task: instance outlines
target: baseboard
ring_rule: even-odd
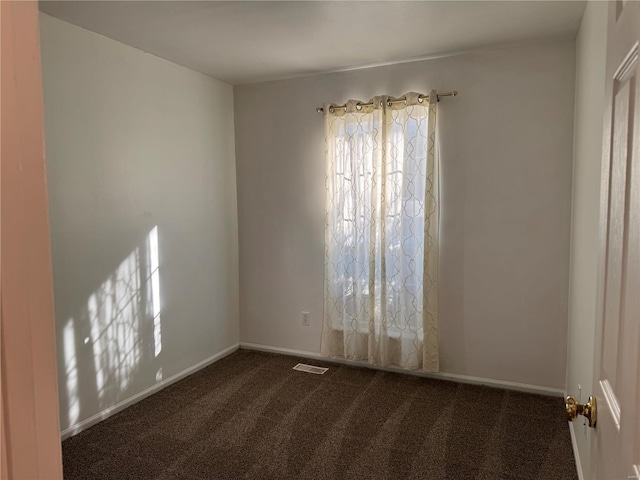
[[[569,428],[572,446],[578,477],[579,480],[584,480],[584,476],[578,448],[577,443],[574,426],[573,422],[569,421]]]
[[[166,387],[206,367],[220,359],[229,355],[240,348],[240,344],[235,344],[212,356],[207,358],[188,368],[168,378],[161,381],[129,398],[126,399],[82,421],[75,424],[61,432],[61,436],[62,440],[79,433],[84,430],[136,403]]]
[[[430,378],[449,380],[467,384],[482,385],[529,393],[539,394],[557,397],[564,397],[564,390],[550,387],[527,384],[515,382],[441,372],[437,373],[430,373],[418,371],[403,370],[399,368],[374,366],[364,362],[346,360],[323,357],[318,353],[263,345],[243,342],[240,342],[240,349],[252,350],[318,359],[329,362],[376,369],[380,370],[413,375]]]

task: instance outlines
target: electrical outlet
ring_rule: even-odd
[[[310,313],[306,311],[303,311],[302,314],[302,325],[305,326],[309,326],[310,324]]]

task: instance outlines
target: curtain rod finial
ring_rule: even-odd
[[[323,113],[324,111],[323,107],[317,107],[316,110],[317,113]]]

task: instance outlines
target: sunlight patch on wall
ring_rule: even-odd
[[[140,249],[135,249],[118,267],[115,272],[89,297],[88,309],[91,326],[91,335],[96,373],[96,383],[100,398],[108,392],[118,394],[126,389],[141,358],[141,327],[140,322],[142,301],[140,287],[141,283],[140,272]]]
[[[154,335],[154,356],[157,357],[162,350],[161,335],[160,307],[160,290],[159,267],[159,257],[158,234],[158,230],[156,225],[151,231],[148,237],[149,243],[149,250],[151,285],[151,289],[153,309]]]
[[[74,424],[79,418],[78,378],[75,343],[74,320],[69,318],[63,330],[63,339],[65,366],[66,386],[68,402],[69,418],[69,423]]]
[[[142,243],[134,249],[89,297],[87,303],[81,310],[81,320],[89,328],[89,334],[75,339],[78,333],[74,329],[74,320],[70,319],[64,330],[64,351],[69,417],[69,424],[78,422],[80,410],[78,365],[81,369],[91,368],[95,371],[82,373],[82,378],[95,374],[95,388],[102,407],[109,405],[125,396],[134,381],[152,382],[162,380],[162,369],[153,368],[150,379],[141,378],[162,351],[160,312],[161,305],[158,231],[157,225],[149,233]],[[90,357],[82,357],[82,352],[76,351],[77,346],[90,349],[85,353]]]

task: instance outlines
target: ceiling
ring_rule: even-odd
[[[382,2],[356,1],[304,1],[290,2],[268,1],[208,1],[40,1],[40,10],[48,14],[176,63],[235,85],[407,61],[494,45],[575,38],[585,5],[583,1],[389,1]]]

